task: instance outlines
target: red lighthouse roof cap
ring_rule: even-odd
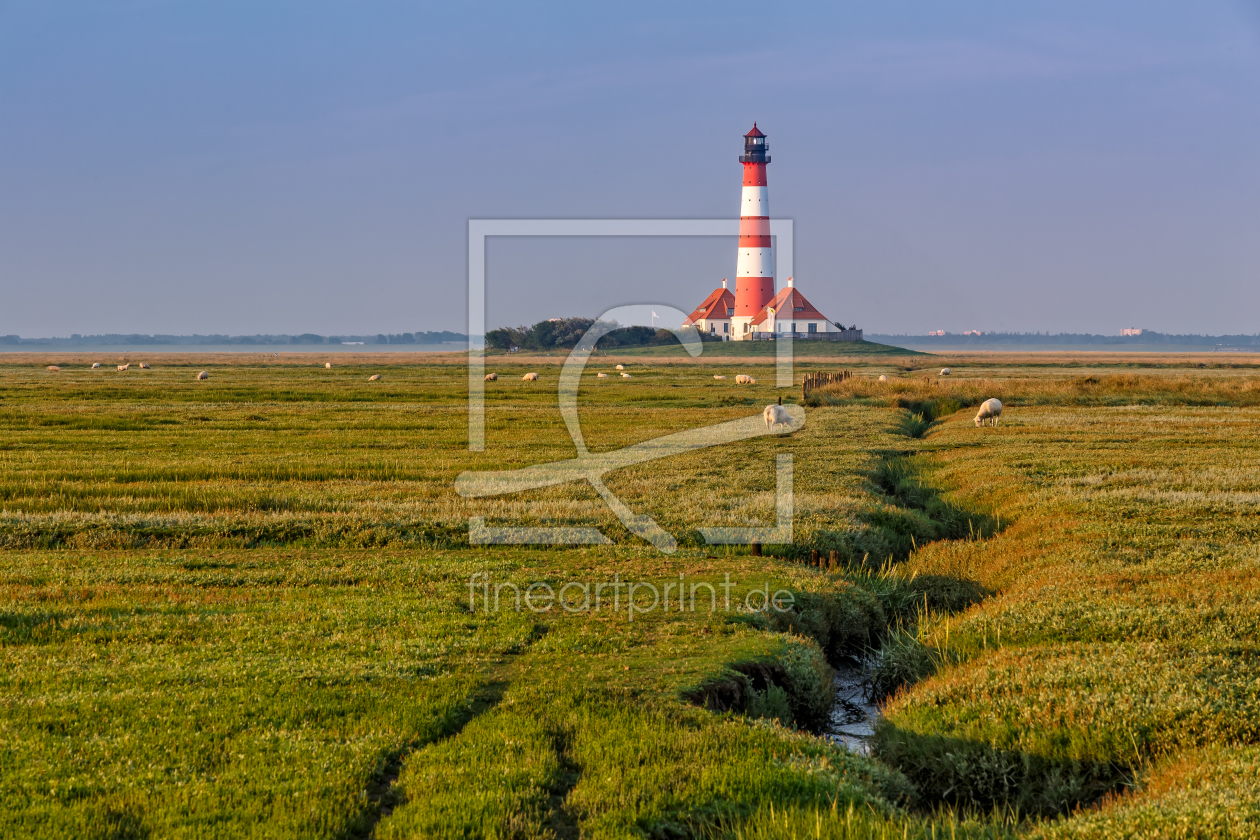
[[[755,122],[751,131],[744,135],[746,137],[765,137],[766,135],[759,130]]]

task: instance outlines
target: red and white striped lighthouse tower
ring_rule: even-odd
[[[744,154],[738,159],[743,163],[743,178],[740,232],[736,276],[735,303],[732,321],[733,337],[739,340],[745,338],[751,322],[774,298],[774,255],[770,230],[766,167],[770,160],[766,136],[755,125],[745,136]]]

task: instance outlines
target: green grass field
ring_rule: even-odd
[[[809,396],[805,428],[610,472],[608,489],[679,538],[679,551],[664,556],[628,532],[589,485],[565,485],[496,499],[464,500],[452,488],[461,471],[515,468],[574,456],[554,400],[559,359],[488,359],[486,452],[467,451],[466,370],[452,357],[373,357],[325,371],[322,359],[153,356],[153,371],[89,370],[87,357],[0,359],[0,835],[44,837],[917,837],[1248,837],[1260,835],[1260,601],[1260,375],[1244,361],[1188,359],[959,357],[949,380],[933,375],[941,360],[888,354],[842,360],[857,378]],[[756,413],[779,397],[800,403],[800,389],[775,390],[772,358],[698,360],[627,356],[634,379],[594,380],[614,359],[592,361],[579,398],[586,443],[597,452]],[[867,756],[818,737],[833,698],[829,666],[861,659],[887,705]],[[774,524],[775,455],[794,455],[794,541],[754,557],[747,547],[705,546],[699,527]],[[615,581],[674,587],[672,609],[625,601],[517,609],[516,590]],[[586,547],[468,546],[468,517],[495,525],[599,527],[612,544]],[[992,395],[1007,404],[1000,427],[976,429],[967,408]],[[755,590],[791,592],[791,609],[763,610]],[[839,558],[833,569],[810,566],[811,549]],[[699,606],[678,603],[678,581],[699,593]],[[759,385],[735,386],[734,374],[753,373]]]

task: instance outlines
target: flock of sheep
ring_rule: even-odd
[[[991,425],[997,426],[1002,410],[1002,403],[995,397],[982,402],[974,419],[975,426]],[[763,414],[768,430],[778,425],[786,425],[792,427],[791,417],[781,405],[767,406]],[[748,375],[740,374],[735,377],[736,384],[756,384],[756,380]],[[528,372],[521,379],[527,382],[534,382],[540,380],[537,372]],[[616,369],[622,378],[631,379],[623,364],[617,364]],[[196,380],[203,381],[210,379],[209,372],[202,370],[195,376]],[[484,381],[490,382],[497,381],[498,373],[485,374]],[[381,381],[382,374],[373,374],[368,379],[369,383]],[[132,367],[130,363],[117,365],[117,371],[127,371]],[[49,365],[46,369],[50,372],[60,372],[61,368],[56,365]],[[951,375],[951,368],[941,368],[940,375],[945,376]],[[145,370],[151,369],[147,362],[139,362],[138,367]],[[887,376],[881,374],[877,380],[882,383],[889,381]],[[606,379],[609,375],[599,371],[596,379]],[[91,369],[96,370],[102,368],[101,363],[92,363]],[[726,380],[726,375],[713,375],[714,380]],[[331,362],[325,362],[325,369],[332,369]]]
[[[756,384],[756,380],[750,376],[741,374],[736,376],[736,384]],[[621,378],[629,379],[633,377],[626,371],[624,364],[619,364],[614,367]],[[535,372],[529,372],[522,377],[522,381],[539,381],[539,375]],[[489,382],[497,381],[498,373],[489,373],[484,376],[484,381]],[[608,373],[599,372],[595,375],[597,379],[608,379]],[[724,380],[728,377],[723,375],[714,375],[714,380]]]

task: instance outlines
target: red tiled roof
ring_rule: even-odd
[[[735,297],[728,289],[719,288],[714,290],[696,310],[685,320],[684,325],[692,324],[704,319],[728,319],[727,309],[735,307]]]
[[[749,137],[762,137],[767,136],[758,129],[756,123],[754,123],[753,129],[744,136]]]
[[[754,317],[752,323],[759,326],[770,318],[769,311],[770,307],[775,310],[775,320],[784,321],[830,321],[821,313],[794,287],[786,287],[778,292],[769,304]],[[802,307],[801,311],[795,311],[797,307]]]

